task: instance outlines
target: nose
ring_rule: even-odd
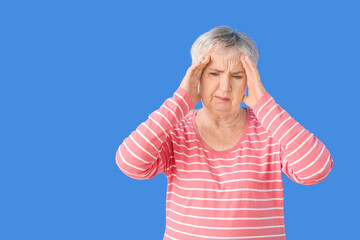
[[[219,88],[221,91],[226,92],[231,91],[231,77],[227,76],[222,76],[220,79]]]

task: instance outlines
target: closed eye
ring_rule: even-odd
[[[242,78],[242,76],[233,76],[233,77],[238,79]],[[217,76],[219,74],[215,73],[209,73],[215,76]]]

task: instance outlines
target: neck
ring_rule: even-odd
[[[235,112],[218,113],[210,110],[205,107],[199,109],[197,115],[200,115],[200,118],[203,119],[202,124],[206,127],[217,130],[231,130],[238,127],[246,118],[246,110],[241,107]]]

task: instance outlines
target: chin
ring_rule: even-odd
[[[215,110],[221,112],[228,112],[232,111],[232,108],[228,107],[223,106],[225,107],[217,106],[216,107],[212,107],[208,109]]]

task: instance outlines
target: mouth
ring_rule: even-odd
[[[222,98],[217,96],[215,97],[222,101],[229,101],[231,99],[227,98]]]

